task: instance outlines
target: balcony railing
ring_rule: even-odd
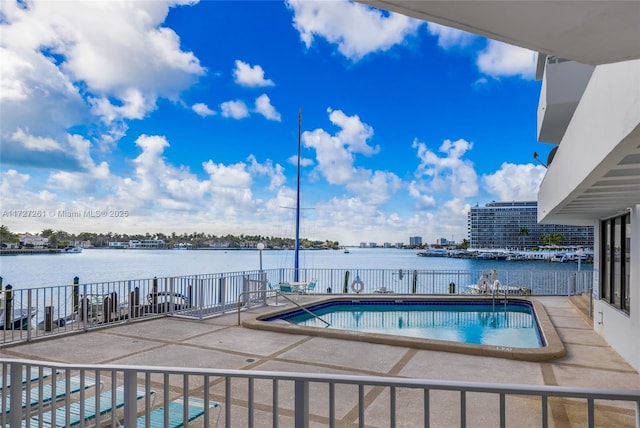
[[[337,426],[339,414],[351,411],[358,426],[420,426],[441,425],[466,427],[475,425],[474,420],[489,426],[516,426],[523,421],[545,428],[554,425],[550,409],[557,404],[570,402],[573,416],[578,415],[582,426],[593,427],[607,423],[605,412],[613,407],[622,408],[636,427],[640,427],[640,390],[629,390],[500,384],[386,377],[267,371],[174,368],[163,367],[106,365],[75,365],[25,360],[0,359],[2,412],[0,416],[2,426],[13,428],[47,426],[145,426],[141,418],[160,426],[188,426],[192,421],[206,427],[217,426],[292,426],[306,428],[313,422],[331,427]],[[527,399],[527,406],[523,408],[516,398]]]
[[[162,316],[179,316],[200,319],[235,311],[239,304],[246,308],[265,304],[267,293],[252,293],[280,283],[294,281],[295,269],[282,268],[266,270],[128,280],[83,284],[77,281],[72,285],[12,290],[8,285],[2,293],[3,300],[0,304],[0,343],[14,343],[57,334],[88,330],[107,325],[131,322],[137,319]],[[362,293],[372,293],[382,288],[386,291],[399,294],[437,295],[442,294],[462,294],[468,291],[469,285],[476,284],[481,276],[492,276],[505,286],[516,287],[531,295],[570,295],[588,292],[592,287],[593,271],[566,271],[544,270],[519,271],[515,270],[491,271],[472,270],[352,269],[299,269],[298,280],[316,281],[315,293],[354,293],[353,281],[362,281]]]

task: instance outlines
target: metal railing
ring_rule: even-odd
[[[295,269],[282,268],[268,270],[153,278],[81,284],[77,277],[72,285],[11,290],[10,284],[3,291],[3,300],[0,305],[0,344],[27,341],[56,334],[87,330],[107,325],[132,322],[139,319],[161,316],[178,316],[202,319],[236,310],[239,301],[266,284],[275,284],[294,281]],[[331,293],[372,293],[379,291],[402,294],[462,294],[483,275],[488,275],[487,271],[475,270],[355,269],[299,269],[299,280],[316,280],[314,294]],[[543,270],[524,271],[502,270],[490,273],[505,286],[522,288],[529,295],[570,295],[591,291],[593,271],[565,271]],[[261,299],[252,298],[251,305],[266,303],[266,293]],[[359,287],[352,287],[355,280]]]
[[[1,424],[12,428],[38,426],[44,421],[57,421],[56,426],[136,426],[140,417],[145,417],[147,421],[173,417],[185,426],[195,419],[207,427],[217,425],[218,420],[225,426],[291,426],[307,428],[311,423],[333,427],[347,423],[359,426],[465,426],[518,426],[524,421],[544,427],[556,426],[551,409],[558,406],[571,406],[571,422],[577,426],[594,427],[606,423],[612,409],[619,409],[617,423],[640,427],[640,390],[632,390],[501,384],[388,377],[244,370],[199,369],[123,365],[77,365],[9,359],[0,359],[2,370],[0,396],[2,400]],[[56,385],[65,391],[48,401],[43,399]],[[70,387],[72,379],[79,379],[81,388],[74,390]],[[527,405],[523,406],[516,399],[527,399]],[[200,410],[190,408],[193,402],[197,402]],[[93,386],[86,388],[81,387],[87,382]]]

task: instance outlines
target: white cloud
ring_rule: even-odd
[[[0,193],[3,210],[21,209],[46,210],[52,208],[52,202],[55,198],[55,195],[46,190],[33,191],[31,185],[32,177],[28,174],[21,173],[14,169],[10,169],[0,173]],[[17,229],[11,227],[11,224],[21,225],[26,219],[6,217],[2,219],[3,224],[8,225],[14,232],[17,230],[26,230],[21,228]],[[34,231],[40,231],[37,227]]]
[[[84,138],[78,135],[69,135],[66,140],[67,149],[78,163],[80,167],[80,171],[53,171],[50,175],[47,184],[50,188],[79,193],[90,194],[95,194],[99,180],[106,180],[110,178],[110,171],[108,163],[103,162],[98,165],[95,164],[90,154],[90,142]]]
[[[24,148],[28,150],[45,152],[56,151],[63,151],[62,146],[58,142],[51,138],[34,136],[26,133],[22,129],[18,129],[11,135],[10,139],[21,144]]]
[[[270,98],[265,94],[261,94],[255,101],[255,108],[256,112],[262,115],[267,119],[279,122],[281,121],[281,115],[271,104]]]
[[[519,77],[525,79],[533,79],[535,75],[536,55],[533,51],[501,42],[480,37],[471,33],[434,23],[428,23],[427,27],[430,34],[438,38],[438,45],[445,50],[462,49],[476,57],[475,61],[479,71],[485,75],[497,78],[504,76],[509,77]],[[474,86],[480,86],[488,82],[484,76],[474,82]],[[487,42],[482,50],[476,51],[474,47],[483,40]]]
[[[249,116],[249,111],[246,105],[243,101],[239,100],[233,100],[231,101],[223,102],[220,106],[221,110],[221,114],[223,117],[227,117],[235,119],[240,119],[245,118]]]
[[[342,111],[328,109],[330,121],[341,129],[336,135],[332,136],[323,129],[303,132],[302,140],[305,147],[314,149],[316,152],[317,170],[330,184],[344,186],[350,191],[369,203],[379,204],[387,201],[400,186],[400,180],[395,174],[383,171],[376,171],[355,167],[355,154],[373,155],[379,151],[379,147],[372,147],[367,144],[367,139],[373,135],[373,129],[368,125],[362,122],[358,116],[346,116]]]
[[[411,197],[416,200],[416,209],[423,209],[430,208],[436,205],[436,201],[434,197],[429,194],[429,189],[421,182],[412,179],[408,186],[408,192]]]
[[[202,117],[205,117],[210,116],[216,114],[216,112],[212,110],[204,103],[196,103],[192,105],[192,110]]]
[[[240,60],[236,60],[235,63],[236,67],[233,72],[236,83],[243,86],[252,87],[258,87],[273,86],[274,82],[270,79],[265,79],[264,75],[264,71],[260,65],[252,66]]]
[[[446,139],[439,148],[439,152],[444,153],[443,157],[432,151],[423,143],[414,140],[413,146],[417,151],[417,156],[421,161],[415,173],[416,177],[424,180],[430,191],[438,193],[449,193],[455,198],[462,199],[477,195],[478,189],[478,178],[471,161],[463,159],[466,152],[472,149],[473,144],[462,139],[453,142]]]
[[[478,178],[472,162],[465,158],[467,154],[472,148],[474,144],[461,139],[456,141],[446,140],[440,145],[437,152],[432,150],[424,143],[414,140],[413,146],[420,161],[414,174],[416,178],[407,185],[408,194],[415,202],[415,208],[420,211],[420,215],[412,217],[408,222],[415,228],[420,227],[421,234],[428,237],[426,242],[432,242],[436,239],[441,238],[460,240],[466,237],[466,221],[469,203],[465,200],[478,194]]]
[[[283,186],[286,181],[284,174],[284,169],[281,165],[277,164],[274,165],[271,160],[266,160],[264,164],[260,164],[253,155],[250,155],[248,159],[249,163],[248,171],[258,175],[263,175],[268,177],[270,181],[268,188],[271,190],[275,190]]]
[[[129,88],[121,93],[118,105],[113,104],[107,97],[94,98],[89,98],[89,102],[92,106],[92,113],[101,118],[108,125],[115,121],[120,121],[124,119],[142,119],[150,112],[155,110],[155,96],[147,97],[139,90],[135,88]]]
[[[46,1],[16,2],[0,2],[2,18],[0,25],[2,62],[1,75],[0,108],[3,112],[2,140],[21,129],[31,134],[60,141],[71,127],[88,125],[97,128],[96,140],[108,146],[124,135],[127,120],[142,118],[155,109],[157,98],[175,99],[205,72],[194,53],[181,50],[179,36],[172,30],[162,26],[170,8],[176,5],[194,3],[181,1],[127,2],[52,2]],[[31,153],[24,153],[21,163],[33,162],[42,163],[47,160],[37,159]],[[103,130],[98,126],[101,120]]]
[[[477,37],[476,35],[460,30],[435,23],[429,22],[427,24],[427,28],[430,34],[437,37],[439,46],[444,49],[448,49],[456,47],[465,47],[471,45]]]
[[[536,60],[534,52],[523,48],[510,45],[497,41],[489,40],[485,49],[478,54],[476,63],[480,71],[485,74],[493,77],[508,76],[518,76],[525,79],[532,79],[535,75]]]
[[[499,170],[492,174],[487,174],[482,177],[483,185],[489,193],[497,196],[499,201],[530,201],[537,200],[537,194],[541,183],[546,173],[546,168],[540,165],[524,164],[520,165],[504,162]]]
[[[79,135],[65,134],[56,139],[49,137],[36,136],[22,129],[19,129],[2,141],[2,154],[3,162],[10,164],[39,167],[72,172],[90,172],[95,170],[96,166],[91,156],[91,145],[90,141]]]
[[[373,147],[368,145],[367,140],[373,136],[373,128],[361,121],[358,115],[350,116],[346,116],[341,110],[336,110],[328,109],[330,121],[335,125],[343,129],[335,136],[339,141],[348,146],[350,152],[355,153],[360,153],[369,156],[379,152],[379,146]]]
[[[383,12],[358,3],[351,2],[346,0],[330,1],[287,0],[287,6],[294,11],[293,24],[300,34],[301,39],[307,48],[312,45],[316,37],[321,37],[338,46],[338,51],[343,55],[353,61],[357,61],[369,54],[380,51],[386,51],[399,44],[403,43],[407,37],[416,34],[418,28],[423,22],[400,14]]]
[[[301,157],[300,162],[300,166],[305,167],[314,165],[315,163],[312,159]],[[297,155],[292,155],[287,159],[287,163],[298,166],[297,165],[298,159],[297,160]]]

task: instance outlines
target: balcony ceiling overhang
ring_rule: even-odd
[[[567,197],[552,206],[549,212],[539,212],[539,218],[542,223],[563,224],[593,224],[594,220],[615,216],[628,211],[640,202],[640,124],[622,141],[619,150],[614,150],[593,169]],[[571,160],[564,160],[563,165],[571,164]]]
[[[396,0],[355,0],[375,7],[466,31],[549,55],[593,65],[597,65],[640,58],[640,1],[565,1],[536,1],[526,0],[504,1],[418,1]]]

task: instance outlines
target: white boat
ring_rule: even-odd
[[[487,294],[494,295],[492,294],[514,295],[531,294],[531,290],[527,288],[515,286],[504,285],[496,278],[498,273],[494,270],[489,273],[482,273],[477,283],[473,284],[467,286],[465,293],[470,294]]]
[[[422,252],[417,253],[418,256],[423,257],[446,257],[449,255],[449,251],[447,249],[439,248],[429,248]]]
[[[482,252],[477,255],[476,258],[482,260],[494,260],[496,259],[496,255],[494,253],[490,252]]]
[[[80,247],[74,246],[67,246],[69,247],[65,247],[62,251],[64,253],[80,253],[84,250]]]

